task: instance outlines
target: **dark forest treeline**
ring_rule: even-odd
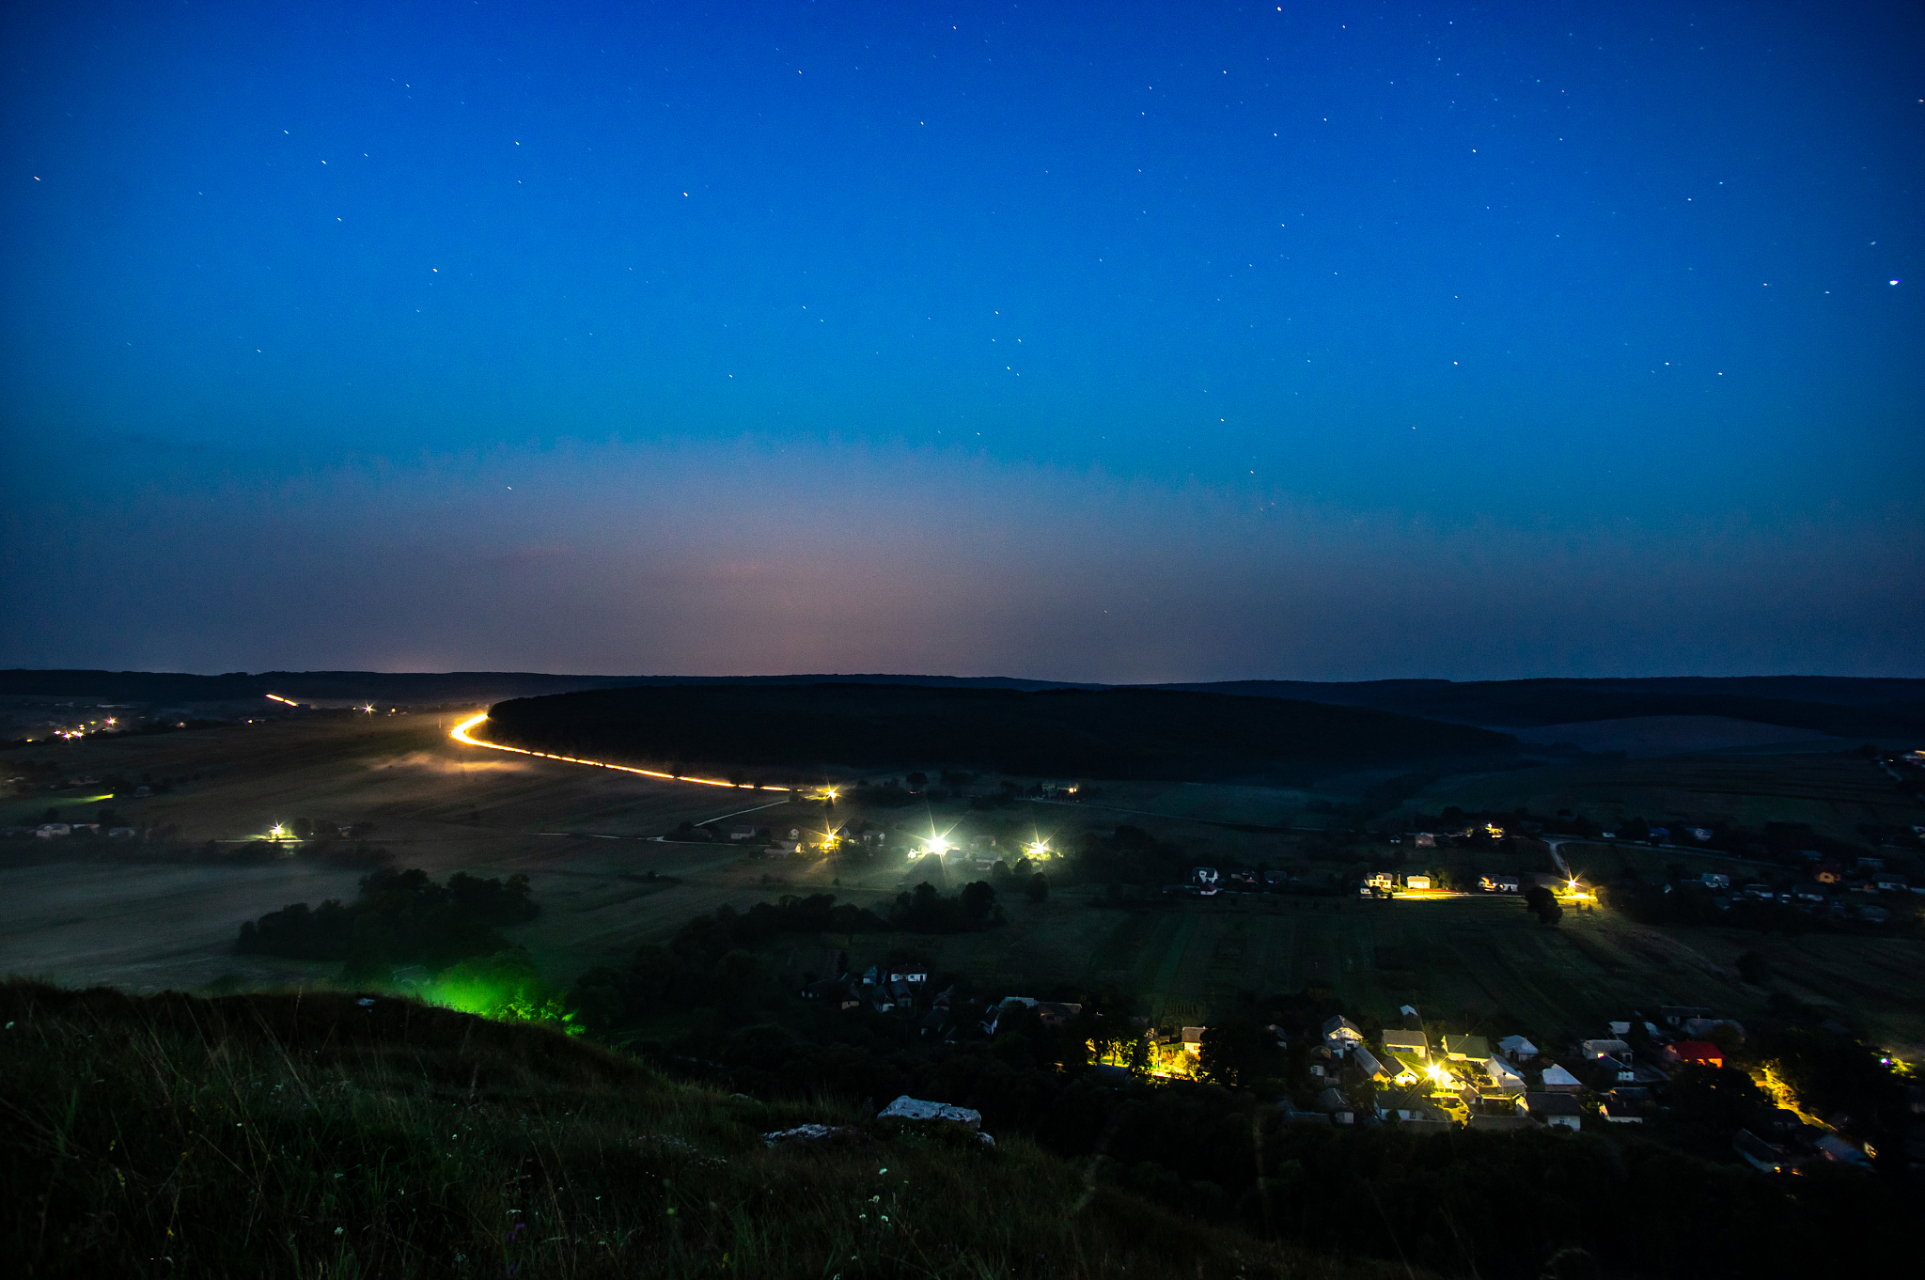
[[[1509,735],[1373,710],[1285,700],[1144,689],[1018,691],[824,683],[805,686],[663,686],[589,691],[504,702],[494,707],[484,735],[505,744],[593,759],[657,762],[680,772],[717,764],[790,770],[799,762],[869,767],[925,760],[1029,776],[1202,779],[1273,777],[1309,778],[1337,771],[1391,764],[1509,757],[1518,746]]]

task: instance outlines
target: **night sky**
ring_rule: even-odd
[[[714,674],[887,671],[1113,680],[1804,673],[1925,676],[1925,9],[1912,5],[694,4],[89,4],[6,5],[0,147],[0,665],[175,669],[345,668]]]

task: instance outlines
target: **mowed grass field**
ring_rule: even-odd
[[[1895,1048],[1925,1049],[1925,943],[1865,934],[1779,938],[1726,930],[1656,931],[1603,911],[1568,912],[1559,928],[1541,927],[1515,898],[1483,897],[1373,903],[1354,899],[1238,896],[1126,910],[1093,906],[1094,887],[1061,885],[1040,905],[1005,892],[1006,926],[983,933],[930,938],[889,934],[783,940],[770,959],[798,977],[831,942],[862,964],[904,948],[994,994],[1130,991],[1161,1021],[1203,1023],[1240,1002],[1325,981],[1355,1010],[1386,1017],[1407,1002],[1436,1017],[1469,1013],[1536,1036],[1591,1034],[1603,1020],[1668,1003],[1703,1004],[1741,1019],[1762,1011],[1770,991],[1740,983],[1732,964],[1743,950],[1763,954],[1784,991],[1833,1009]],[[75,821],[107,802],[137,825],[179,824],[182,843],[246,840],[293,818],[373,823],[373,841],[431,874],[530,875],[543,915],[510,932],[559,983],[596,964],[622,963],[640,942],[664,942],[692,914],[796,893],[833,892],[842,900],[877,906],[925,876],[948,888],[980,872],[907,865],[896,851],[872,860],[765,860],[740,846],[661,843],[647,836],[728,815],[777,829],[821,827],[825,810],[766,793],[723,791],[460,747],[446,737],[455,713],[353,720],[300,720],[11,750],[0,761],[57,758],[68,774],[199,776],[161,797],[94,802],[100,788],[9,801],[0,814],[6,825],[36,822],[50,805]],[[294,854],[270,865],[234,867],[143,860],[137,851],[76,841],[0,844],[0,971],[139,989],[200,987],[226,977],[250,984],[323,981],[333,968],[231,954],[239,923],[291,902],[352,897],[359,874]],[[1760,813],[1804,812],[1835,823],[1903,820],[1873,767],[1849,757],[1722,757],[1535,770],[1472,780],[1439,795],[1463,806],[1610,794],[1653,820],[1670,815],[1648,796],[1740,797],[1780,784],[1786,796],[1754,795]],[[1211,825],[1299,816],[1302,793],[1130,784],[1106,794],[1103,807],[1026,804],[990,813],[840,807],[835,822],[864,816],[889,828],[1074,840],[1078,833],[1133,821],[1207,859],[1291,862],[1290,836]],[[1613,872],[1624,852],[1567,847],[1567,856]]]

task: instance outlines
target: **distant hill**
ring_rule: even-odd
[[[1064,778],[1304,781],[1351,770],[1455,765],[1515,758],[1517,743],[1510,735],[1374,710],[1281,699],[1137,688],[1023,691],[841,683],[805,685],[678,685],[587,691],[505,702],[493,708],[486,736],[516,746],[615,762],[818,769],[831,766],[866,768],[952,767]]]
[[[742,677],[567,675],[520,672],[391,673],[342,671],[237,673],[214,676],[169,673],[18,669],[0,672],[0,696],[58,697],[172,704],[230,702],[275,694],[304,701],[374,701],[392,704],[484,703],[589,690],[654,686],[786,686],[835,684],[1020,691],[1133,688],[1277,699],[1371,709],[1432,720],[1510,729],[1664,716],[1714,717],[1802,729],[1816,736],[1892,739],[1925,734],[1925,680],[1791,676],[1719,678],[1553,679],[1502,681],[1395,680],[1355,682],[1243,681],[1121,686],[1002,677],[963,677],[902,674],[808,674]]]
[[[1740,678],[1560,679],[1478,682],[1407,680],[1337,684],[1276,681],[1255,681],[1161,686],[1244,696],[1271,697],[1369,707],[1415,716],[1502,728],[1520,728],[1656,716],[1712,716],[1809,730],[1812,734],[1842,737],[1898,737],[1925,732],[1925,680],[1806,677],[1744,677]]]
[[[401,673],[337,671],[234,673],[212,676],[190,674],[74,669],[13,669],[0,672],[0,696],[95,698],[116,701],[183,703],[229,702],[274,694],[302,701],[374,700],[395,704],[493,701],[590,689],[652,685],[861,683],[1028,690],[1065,687],[1105,688],[1007,677],[966,677],[866,674],[719,677],[567,675],[520,672]]]

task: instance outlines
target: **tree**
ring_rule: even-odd
[[[1250,1020],[1234,1016],[1222,1019],[1205,1029],[1202,1035],[1199,1054],[1201,1071],[1207,1080],[1226,1086],[1251,1085],[1259,1073],[1264,1047],[1262,1031]]]
[[[959,895],[964,915],[971,920],[979,922],[989,919],[996,906],[996,896],[993,888],[987,881],[977,881],[965,885]]]
[[[1537,885],[1526,892],[1524,899],[1525,905],[1544,925],[1556,925],[1562,918],[1563,910],[1556,900],[1553,892],[1545,886]]]

